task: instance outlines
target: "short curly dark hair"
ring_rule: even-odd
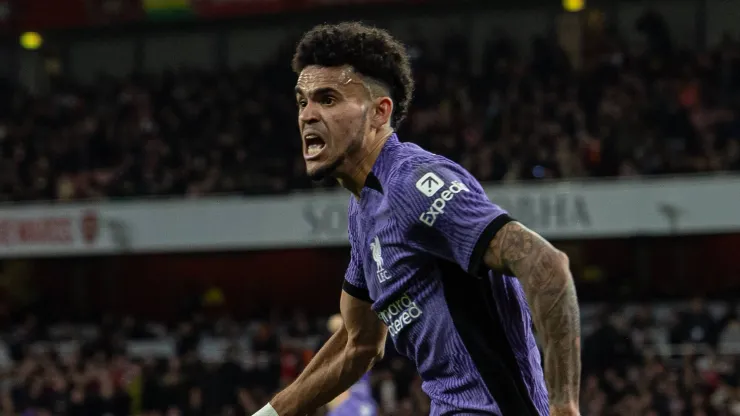
[[[407,115],[413,92],[414,86],[409,58],[406,48],[387,31],[357,22],[345,22],[334,25],[319,25],[307,32],[298,43],[292,62],[292,68],[298,75],[307,66],[315,65],[327,67],[350,66],[359,73],[380,82],[389,88],[390,97],[395,105],[391,120],[391,126],[396,129]]]

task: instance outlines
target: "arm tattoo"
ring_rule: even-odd
[[[493,269],[510,271],[520,280],[525,292],[536,328],[542,339],[544,351],[544,369],[550,397],[551,406],[577,405],[580,385],[580,318],[576,294],[566,255],[556,249],[540,236],[519,223],[511,222],[502,227],[491,242],[485,255],[484,260],[487,266]]]

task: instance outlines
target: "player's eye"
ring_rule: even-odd
[[[330,96],[324,96],[326,97],[322,97],[320,101],[322,105],[328,106],[333,105],[336,101],[336,99],[334,97]]]
[[[306,107],[307,103],[308,102],[304,99],[300,99],[298,100],[297,101],[297,105],[299,108],[303,108]]]

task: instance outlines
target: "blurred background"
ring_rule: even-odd
[[[583,416],[740,416],[740,322],[738,318],[740,269],[740,3],[725,0],[583,1],[285,0],[0,0],[0,281],[0,405],[3,415],[251,415],[281,386],[295,378],[327,336],[325,318],[336,311],[349,251],[346,235],[347,193],[330,183],[312,184],[304,176],[289,63],[297,37],[314,24],[357,18],[389,29],[410,47],[417,89],[410,116],[400,130],[401,137],[460,162],[482,181],[490,197],[569,254],[582,305],[584,374],[581,409]],[[372,375],[373,390],[384,415],[428,415],[428,403],[414,369],[391,348]]]

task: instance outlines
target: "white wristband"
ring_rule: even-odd
[[[279,416],[278,414],[272,406],[268,402],[268,404],[254,414],[253,416]]]

